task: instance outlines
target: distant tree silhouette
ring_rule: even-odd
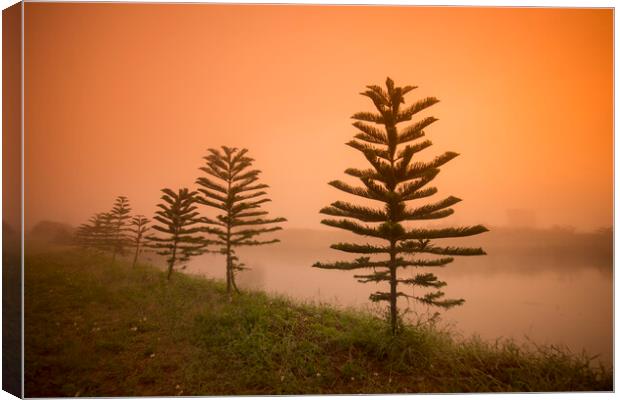
[[[111,248],[113,240],[113,226],[111,213],[101,212],[93,215],[88,221],[88,222],[81,225],[76,229],[75,237],[77,244],[85,248],[90,248],[102,251],[109,251]]]
[[[79,246],[86,248],[92,247],[92,242],[94,229],[93,218],[96,217],[91,217],[87,222],[82,224],[77,227],[74,236],[74,242]]]
[[[139,254],[144,243],[144,237],[145,233],[149,230],[148,224],[150,220],[142,215],[135,215],[130,222],[130,226],[129,231],[131,234],[130,239],[135,248],[134,259],[133,257],[132,267],[134,267],[137,261]]]
[[[125,249],[128,244],[127,231],[127,222],[130,217],[131,208],[127,197],[123,196],[118,196],[110,213],[113,230],[111,241],[112,257],[113,262],[118,254],[124,255]]]
[[[233,288],[238,292],[235,280],[236,272],[245,269],[235,254],[235,248],[242,246],[256,246],[279,242],[279,239],[261,240],[255,239],[261,234],[283,229],[279,226],[265,226],[286,221],[286,218],[265,218],[268,212],[260,209],[261,204],[272,200],[262,197],[268,193],[260,189],[267,189],[269,185],[257,183],[261,171],[251,168],[254,160],[246,155],[249,150],[222,146],[222,153],[217,149],[208,149],[209,154],[203,158],[207,164],[200,168],[206,175],[198,178],[196,182],[200,187],[198,191],[203,195],[198,197],[198,202],[221,211],[214,219],[203,217],[204,222],[209,225],[207,231],[213,234],[218,238],[211,242],[221,247],[219,252],[226,255],[226,274],[227,290],[229,294]]]
[[[179,189],[177,193],[165,187],[161,198],[164,202],[157,205],[158,209],[154,218],[160,225],[153,225],[152,229],[159,232],[160,236],[148,236],[149,246],[157,250],[157,254],[168,256],[167,260],[168,266],[167,277],[169,281],[176,262],[187,262],[191,257],[204,253],[208,242],[197,234],[203,231],[200,222],[199,214],[196,210],[196,192],[190,192],[187,188]]]
[[[381,203],[384,207],[376,208],[355,205],[339,200],[322,209],[320,213],[345,219],[323,219],[322,224],[347,230],[359,235],[386,240],[386,245],[338,243],[330,247],[346,252],[364,255],[351,262],[317,263],[313,267],[328,269],[352,270],[368,268],[373,270],[370,274],[354,275],[361,282],[389,282],[389,292],[374,292],[369,298],[373,301],[389,301],[390,323],[393,335],[399,328],[399,316],[397,308],[397,297],[404,297],[428,305],[448,308],[463,304],[463,299],[443,299],[444,293],[438,289],[446,285],[430,272],[421,272],[410,278],[401,278],[397,272],[408,267],[441,267],[453,261],[453,256],[485,255],[482,248],[444,247],[431,244],[431,240],[475,235],[488,230],[482,225],[468,227],[432,229],[413,228],[405,226],[407,222],[445,218],[453,213],[452,206],[462,200],[451,196],[435,202],[411,208],[405,204],[409,201],[429,197],[437,192],[436,187],[425,187],[439,174],[439,167],[456,157],[457,153],[447,152],[428,162],[413,161],[414,155],[432,145],[429,140],[411,143],[425,136],[423,129],[437,120],[433,117],[426,117],[401,130],[398,125],[411,120],[414,115],[438,102],[434,97],[424,98],[404,108],[404,95],[417,87],[412,86],[396,87],[391,79],[387,77],[385,90],[378,86],[370,86],[361,94],[371,99],[379,113],[363,112],[353,114],[354,126],[360,131],[347,144],[363,154],[372,167],[368,169],[348,168],[345,173],[361,181],[364,187],[356,187],[338,180],[330,182],[331,186],[350,194]],[[411,294],[398,291],[398,284],[412,286]],[[420,254],[440,255],[449,257],[429,258],[413,257]],[[413,292],[415,287],[432,290],[423,295]],[[371,259],[382,254],[389,258]],[[356,222],[351,219],[374,224],[370,225]]]
[[[35,224],[30,231],[28,235],[30,238],[37,241],[46,242],[59,245],[72,244],[73,242],[75,230],[69,225],[63,223],[52,221],[43,220]]]

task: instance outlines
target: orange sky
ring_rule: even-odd
[[[420,154],[424,160],[450,149],[462,155],[444,166],[435,182],[441,197],[452,195],[465,199],[446,222],[505,225],[508,209],[533,210],[538,226],[571,225],[587,230],[612,225],[613,167],[613,10],[307,6],[268,6],[27,3],[25,17],[25,117],[26,227],[43,218],[79,224],[95,212],[109,209],[116,195],[128,195],[136,212],[152,215],[163,187],[193,186],[207,148],[225,145],[248,147],[270,188],[273,215],[288,217],[288,227],[320,228],[318,209],[338,199],[352,200],[326,184],[333,179],[344,179],[346,167],[367,167],[364,157],[344,144],[356,133],[349,118],[354,112],[372,110],[372,103],[358,94],[368,84],[382,84],[388,74],[400,85],[419,85],[408,100],[434,95],[442,101],[428,110],[440,120],[426,131],[434,146]]]

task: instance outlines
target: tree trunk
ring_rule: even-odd
[[[136,250],[134,256],[132,264],[132,268],[134,268],[136,264],[139,252],[140,247],[140,243],[138,242],[136,246]]]
[[[230,219],[227,223],[226,249],[226,276],[227,292],[230,297],[232,288],[232,262],[231,245],[230,240],[231,242],[231,234]]]
[[[231,270],[231,261],[230,248],[230,244],[227,244],[226,267],[226,278],[227,292],[230,296],[232,283]]]
[[[120,238],[120,226],[117,226],[112,245],[113,247],[113,251],[112,262],[114,263],[118,249],[118,245]]]
[[[397,304],[397,299],[396,262],[395,246],[395,242],[392,241],[390,244],[390,266],[389,264],[390,274],[390,319],[392,334],[395,335],[397,331],[397,322],[398,317]]]
[[[397,240],[392,236],[390,239],[390,260],[389,264],[390,276],[390,319],[392,335],[395,335],[397,331],[398,316],[397,305],[397,286],[396,247]],[[397,135],[395,125],[396,124],[392,123],[388,126],[386,123],[386,130],[388,134],[389,148],[389,154],[391,169],[394,170],[395,164],[396,139]],[[391,203],[388,209],[388,221],[392,227],[394,223],[399,223],[395,219],[395,205]],[[390,185],[386,187],[390,192],[390,194],[396,194],[396,185]]]
[[[167,281],[170,281],[171,276],[173,269],[174,264],[176,260],[176,250],[177,248],[176,243],[175,241],[168,267],[167,277]]]
[[[231,273],[231,280],[232,286],[237,294],[240,294],[240,291],[237,286],[235,280],[234,274]]]
[[[175,264],[171,261],[170,260],[168,267],[167,276],[167,280],[170,281],[171,276],[173,268],[173,264]]]
[[[227,182],[227,188],[228,198],[226,206],[227,219],[226,223],[227,227],[226,242],[226,258],[227,256],[226,264],[227,292],[230,300],[232,297],[232,293],[233,275],[232,266],[231,243],[231,215],[230,192],[232,184],[232,178],[229,178]]]

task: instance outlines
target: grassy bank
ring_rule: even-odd
[[[456,343],[449,333],[429,327],[410,328],[392,340],[387,334],[384,322],[368,314],[299,303],[258,293],[246,293],[228,302],[222,283],[176,273],[168,284],[163,273],[154,267],[141,265],[133,269],[123,263],[112,264],[108,258],[87,253],[67,250],[27,255],[25,270],[25,396],[99,396],[258,394],[365,393],[612,390],[612,372],[589,367],[587,358],[548,347],[528,350],[508,342],[490,344],[476,339]]]

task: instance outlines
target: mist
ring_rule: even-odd
[[[419,86],[414,97],[435,96],[441,101],[428,114],[440,119],[427,132],[434,145],[422,154],[427,161],[447,150],[460,153],[435,179],[441,197],[451,195],[464,199],[449,222],[459,224],[512,225],[509,210],[523,210],[533,217],[534,227],[572,226],[585,232],[612,225],[613,85],[612,12],[602,9],[320,7],[151,5],[137,8],[131,5],[80,5],[28,3],[29,22],[26,28],[25,115],[25,217],[26,230],[44,218],[78,225],[96,211],[106,209],[118,194],[129,197],[136,212],[152,216],[162,187],[192,187],[207,148],[225,145],[248,148],[270,189],[272,213],[286,217],[290,228],[320,229],[318,210],[342,196],[326,182],[344,177],[344,169],[365,164],[363,156],[344,145],[355,132],[349,116],[368,107],[366,100],[356,94],[371,82],[382,82],[387,74],[397,81]],[[376,32],[394,32],[387,43]]]
[[[613,9],[152,4],[26,2],[24,32],[24,135],[23,139],[25,392],[28,397],[69,396],[376,393],[611,390],[613,349]],[[21,231],[14,219],[3,219],[4,243],[16,245]],[[17,180],[5,180],[4,189],[19,186]]]

